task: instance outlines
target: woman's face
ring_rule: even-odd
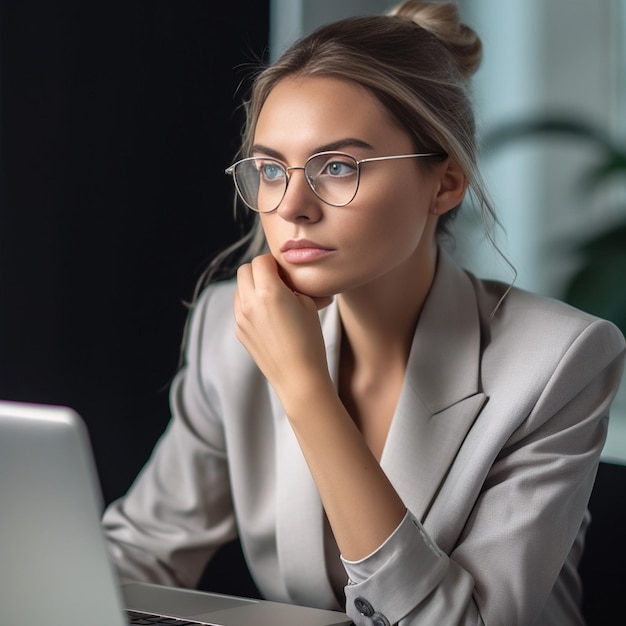
[[[317,197],[307,183],[301,169],[292,169],[286,194],[275,212],[261,214],[261,221],[270,251],[282,269],[286,281],[294,290],[313,296],[335,295],[395,280],[402,286],[434,268],[436,218],[434,214],[441,170],[440,163],[431,168],[420,167],[419,159],[399,159],[362,164],[358,193],[349,205],[341,207],[330,206]],[[357,159],[415,153],[415,148],[408,134],[394,121],[375,97],[355,83],[327,77],[285,78],[274,87],[261,110],[254,137],[253,156],[269,156],[280,161],[287,167],[302,166],[310,156],[321,151],[336,150],[352,155]]]

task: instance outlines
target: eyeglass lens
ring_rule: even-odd
[[[262,157],[253,157],[239,162],[234,166],[233,173],[237,189],[244,203],[251,209],[261,212],[271,212],[277,208],[285,195],[290,174],[288,170],[302,169],[298,167],[288,168],[274,160]],[[318,197],[329,205],[341,206],[349,203],[355,196],[358,186],[358,163],[353,157],[339,153],[322,153],[309,158],[304,167],[304,172],[307,182]]]

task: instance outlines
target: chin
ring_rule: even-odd
[[[281,279],[294,291],[313,298],[323,298],[332,297],[338,294],[339,290],[327,280],[323,280],[318,271],[305,269],[304,268],[290,271],[280,266]]]
[[[314,298],[324,298],[337,296],[339,292],[335,290],[331,289],[327,286],[323,287],[318,285],[311,285],[304,281],[291,283],[290,286],[295,292]]]

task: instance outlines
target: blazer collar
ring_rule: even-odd
[[[481,327],[475,290],[469,276],[451,260],[445,252],[440,251],[437,270],[433,284],[423,308],[413,341],[407,368],[406,382],[422,400],[429,411],[435,414],[478,391],[480,359]]]
[[[475,290],[469,276],[444,253],[440,251],[436,276],[425,304],[414,336],[403,387],[381,459],[381,465],[410,511],[424,523],[434,498],[467,434],[487,399],[480,388],[481,324]]]
[[[440,252],[436,276],[421,314],[410,352],[406,376],[382,456],[381,465],[410,511],[424,522],[433,500],[466,435],[487,399],[479,390],[480,342],[480,321],[474,288],[469,278],[444,252]],[[277,536],[279,560],[291,599],[308,605],[331,606],[337,602],[326,575],[324,557],[324,514],[315,485],[277,396],[271,392],[276,423],[277,477]],[[321,313],[329,368],[333,380],[337,381],[341,326],[337,306],[334,302]]]

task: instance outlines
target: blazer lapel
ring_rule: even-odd
[[[480,321],[474,289],[468,276],[444,254],[440,252],[438,270],[415,333],[403,388],[381,459],[381,465],[409,509],[423,522],[433,500],[467,434],[487,399],[479,388],[480,343],[481,339]]]

